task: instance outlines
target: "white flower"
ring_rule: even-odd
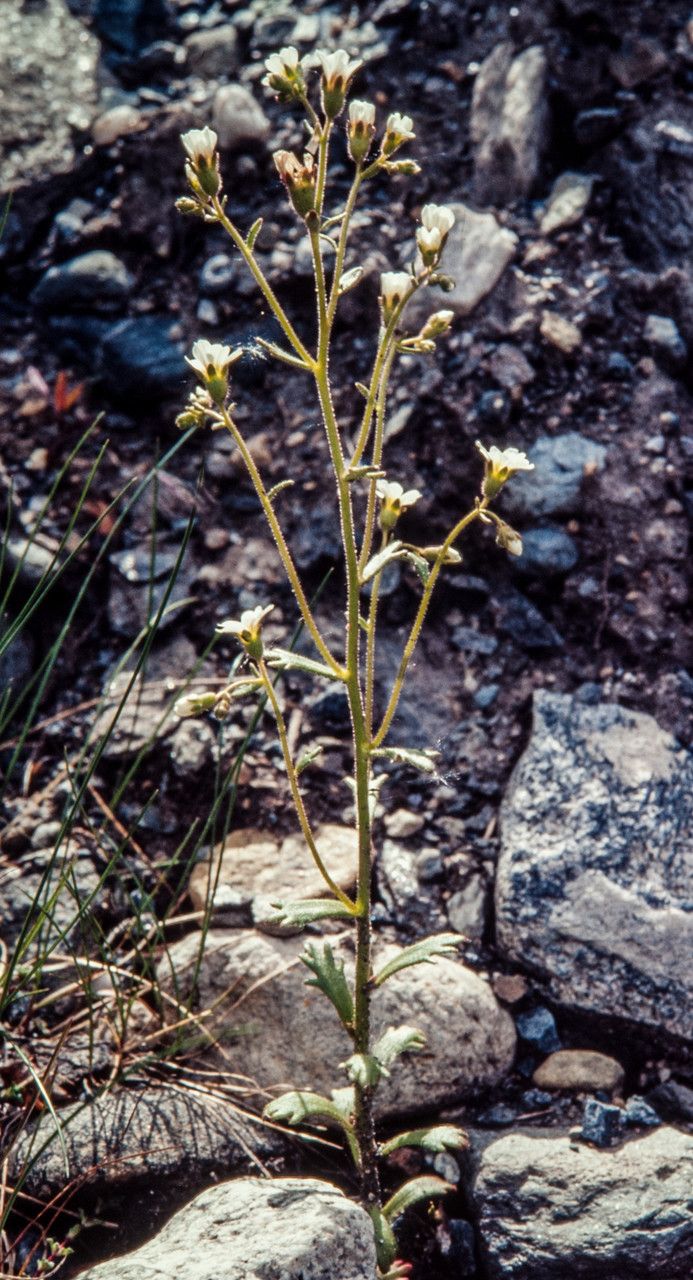
[[[414,138],[413,123],[411,117],[397,113],[391,113],[387,120],[382,146],[382,154],[389,157],[404,143]]]
[[[367,127],[374,125],[375,119],[375,105],[366,101],[354,100],[350,103],[349,110],[349,121],[351,126],[360,124]]]
[[[416,237],[417,244],[425,264],[427,265],[439,255],[443,245],[443,237],[439,227],[434,227],[429,229],[421,227],[417,230]]]
[[[224,344],[211,342],[201,338],[193,345],[191,357],[186,357],[186,361],[204,384],[212,399],[217,404],[223,404],[228,390],[228,368],[242,356],[242,348],[232,349]]]
[[[483,485],[483,493],[485,497],[490,498],[494,497],[509,478],[519,471],[530,471],[534,469],[534,464],[530,462],[525,453],[513,447],[502,450],[493,445],[488,449],[478,440],[475,445],[484,458],[485,470]]]
[[[412,277],[406,272],[386,272],[381,274],[381,299],[385,321],[389,319],[393,311],[401,302],[404,296],[408,294],[412,284]]]
[[[263,606],[257,606],[242,613],[239,620],[227,620],[216,625],[216,632],[219,634],[236,636],[251,657],[258,658],[262,656],[262,647],[261,632],[263,623],[268,614],[273,610],[274,604]]]
[[[217,134],[209,126],[202,129],[193,129],[181,135],[181,142],[192,165],[196,167],[200,165],[212,166],[218,141]]]
[[[423,496],[417,489],[404,490],[402,485],[395,481],[390,482],[380,479],[376,484],[376,492],[381,501],[380,520],[380,528],[390,531],[395,525],[401,513],[416,503]]]
[[[332,90],[339,83],[344,89],[362,65],[362,61],[356,60],[352,61],[349,54],[344,50],[340,49],[335,51],[317,50],[307,60],[309,64],[320,68],[326,87]]]
[[[430,203],[423,207],[421,215],[422,226],[428,231],[438,230],[442,241],[447,236],[455,221],[454,211],[448,207]]]
[[[303,74],[303,70],[297,49],[292,46],[288,46],[271,55],[265,60],[265,66],[267,73],[262,80],[262,84],[269,89],[277,93],[283,100],[289,100],[296,96],[301,96],[305,91],[305,84]]]

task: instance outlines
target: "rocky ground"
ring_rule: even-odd
[[[460,958],[400,975],[378,1017],[414,1021],[428,1032],[432,1057],[404,1065],[383,1094],[383,1121],[426,1108],[470,1128],[470,1154],[433,1162],[460,1190],[434,1220],[419,1216],[402,1239],[418,1276],[609,1279],[689,1276],[693,1259],[687,1164],[693,1158],[691,757],[693,690],[689,550],[693,500],[692,342],[693,28],[686,5],[542,0],[528,8],[428,0],[366,0],[357,6],[226,0],[5,0],[0,55],[6,109],[0,115],[0,189],[14,192],[0,244],[0,473],[8,507],[3,576],[19,565],[5,626],[57,554],[66,567],[50,596],[0,662],[1,683],[19,689],[47,658],[77,597],[79,603],[40,702],[40,729],[16,750],[16,723],[0,746],[6,776],[0,857],[2,942],[11,949],[54,848],[84,738],[103,746],[67,850],[72,890],[54,918],[75,952],[106,936],[123,968],[132,965],[133,911],[145,934],[162,911],[175,918],[164,949],[154,937],[151,966],[170,1016],[191,993],[216,1015],[170,1055],[141,1049],[166,1044],[149,985],[122,1024],[110,1010],[94,1039],[77,1020],[63,1040],[67,996],[44,1017],[25,996],[7,1011],[8,1024],[36,1066],[51,1064],[53,1102],[63,1108],[74,1202],[102,1223],[76,1241],[81,1265],[142,1242],[184,1199],[228,1174],[300,1174],[278,1194],[245,1179],[203,1193],[143,1256],[93,1276],[161,1275],[153,1260],[212,1221],[245,1221],[249,1195],[268,1223],[256,1245],[284,1233],[287,1205],[299,1205],[303,1231],[286,1230],[288,1275],[357,1241],[339,1274],[371,1275],[359,1212],[310,1179],[324,1175],[351,1190],[336,1151],[318,1144],[308,1157],[254,1120],[258,1103],[280,1079],[316,1086],[337,1031],[303,989],[295,940],[266,933],[267,904],[278,891],[311,891],[268,725],[261,723],[244,758],[224,859],[209,858],[225,824],[204,834],[207,857],[186,868],[185,832],[199,829],[248,727],[243,712],[224,730],[170,716],[170,705],[202,653],[204,681],[224,678],[231,650],[206,651],[216,621],[273,596],[272,632],[284,642],[296,619],[253,495],[225,441],[212,434],[182,443],[172,423],[190,385],[182,355],[199,335],[242,345],[236,413],[269,485],[295,475],[280,512],[327,631],[341,606],[335,527],[317,412],[299,378],[262,360],[254,339],[274,332],[220,233],[182,220],[172,206],[183,187],[179,131],[210,122],[219,134],[231,212],[243,227],[264,216],[258,247],[270,280],[306,333],[313,317],[309,264],[275,175],[270,152],[300,142],[297,126],[261,89],[262,59],[283,44],[343,46],[365,59],[358,95],[414,115],[422,176],[375,190],[357,225],[365,279],[344,301],[335,366],[338,410],[351,421],[350,385],[363,376],[376,324],[377,275],[407,260],[417,211],[428,200],[453,204],[458,218],[447,250],[456,326],[431,363],[400,361],[389,425],[389,469],[425,494],[408,519],[412,538],[433,542],[472,498],[479,480],[474,439],[526,448],[536,467],[503,496],[503,510],[524,535],[524,557],[511,561],[485,537],[471,538],[439,597],[397,721],[398,740],[441,751],[432,781],[396,770],[382,798],[376,917],[383,949],[450,926],[469,938]],[[321,843],[349,884],[348,728],[342,702],[299,679],[283,685],[294,744],[324,748],[310,785]],[[47,1203],[66,1183],[49,1112],[16,1142],[17,1083],[7,1055],[1,1062],[3,1143],[18,1168],[40,1147],[24,1191]],[[381,691],[394,668],[417,599],[415,582],[394,574],[385,588]],[[169,606],[134,685],[128,651],[163,604]],[[102,416],[70,467],[27,554],[27,540],[66,459],[96,415]],[[334,1225],[334,1247],[317,1254],[310,1205]],[[73,530],[60,542],[99,448],[106,447]],[[33,1237],[12,1245],[4,1268],[18,1273]],[[334,207],[348,183],[347,157],[336,154]],[[237,1263],[255,1275],[277,1262],[249,1254]],[[204,939],[196,922],[214,897],[212,926]],[[302,1016],[289,1028],[285,1012],[299,996]],[[157,483],[136,488],[159,458]],[[111,874],[116,849],[126,872]]]

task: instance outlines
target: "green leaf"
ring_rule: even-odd
[[[384,1143],[380,1147],[380,1154],[384,1157],[401,1148],[414,1147],[419,1147],[427,1151],[438,1153],[453,1149],[465,1148],[468,1144],[467,1136],[462,1130],[452,1125],[440,1125],[403,1132]]]
[[[424,1175],[407,1181],[383,1206],[382,1213],[389,1224],[407,1209],[416,1203],[422,1200],[444,1195],[456,1189],[453,1185],[438,1177],[431,1175]]]
[[[331,918],[353,920],[353,915],[344,904],[334,899],[327,898],[289,902],[277,902],[271,904],[277,914],[268,917],[267,924],[273,924],[291,927],[302,928],[319,920]]]
[[[260,337],[256,337],[257,344],[270,355],[279,361],[288,365],[302,370],[307,371],[309,368],[305,361],[298,356],[286,351],[275,343],[264,339]]]
[[[352,1131],[353,1127],[333,1101],[316,1093],[297,1091],[291,1091],[270,1102],[264,1109],[263,1115],[274,1122],[294,1126],[313,1120],[332,1122],[342,1129]]]
[[[292,670],[297,670],[334,681],[340,679],[328,665],[294,652],[276,647],[272,647],[265,650],[264,655],[269,666],[279,671]]]
[[[388,1271],[397,1254],[397,1243],[391,1227],[380,1208],[372,1205],[368,1210],[373,1224],[377,1260],[379,1273],[384,1274]]]
[[[347,271],[341,275],[338,286],[338,296],[342,296],[343,294],[357,285],[363,276],[363,267],[358,266]]]
[[[355,1098],[353,1086],[344,1086],[343,1088],[331,1090],[332,1101],[347,1122],[352,1126],[355,1107]]]
[[[405,968],[421,963],[427,963],[438,957],[454,954],[456,950],[464,940],[462,936],[454,933],[444,933],[424,939],[405,948],[382,968],[373,979],[373,986],[379,986],[394,974]]]
[[[363,1088],[374,1088],[378,1083],[382,1075],[389,1074],[375,1056],[368,1054],[357,1053],[350,1056],[342,1065],[346,1071],[349,1079]]]
[[[345,975],[343,962],[335,960],[333,950],[329,943],[324,943],[321,948],[315,944],[309,944],[300,958],[315,976],[306,980],[306,985],[314,986],[321,990],[333,1004],[342,1023],[348,1028],[353,1025],[354,1013],[352,995]]]
[[[386,747],[373,750],[370,755],[384,757],[396,763],[407,764],[424,772],[433,773],[436,769],[435,761],[440,753],[433,750],[414,749],[401,747]]]
[[[405,1053],[424,1049],[426,1042],[426,1038],[420,1030],[407,1025],[396,1027],[391,1027],[382,1035],[373,1048],[373,1053],[380,1063],[387,1067],[399,1056]]]
[[[295,772],[298,777],[307,768],[319,758],[322,752],[322,747],[318,745],[313,747],[307,748],[297,762],[295,766]]]
[[[430,576],[431,568],[424,557],[412,551],[407,551],[405,558],[411,563],[419,577],[423,585],[426,586]]]
[[[248,249],[252,251],[263,224],[263,217],[258,217],[252,225],[246,238],[246,245]]]
[[[403,543],[399,540],[394,540],[382,549],[367,562],[361,575],[361,584],[364,584],[381,571],[389,562],[401,555]]]
[[[366,479],[370,480],[384,478],[387,473],[380,468],[370,465],[363,465],[347,469],[344,475],[344,479],[350,483],[359,480]]]
[[[362,383],[357,381],[354,384],[356,390],[367,400],[370,398],[370,392],[369,388]]]
[[[292,487],[295,483],[293,479],[288,478],[275,484],[267,493],[267,498],[271,503],[279,493],[290,487]]]

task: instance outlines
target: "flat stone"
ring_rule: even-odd
[[[42,310],[57,312],[86,309],[93,311],[110,311],[125,305],[133,286],[132,277],[120,259],[110,251],[98,249],[90,251],[61,264],[49,268],[34,289],[32,295],[33,304]]]
[[[308,850],[302,835],[290,835],[280,842],[264,831],[245,828],[230,832],[223,846],[217,846],[211,860],[197,863],[190,876],[189,891],[195,911],[209,905],[211,886],[216,883],[214,907],[223,913],[229,890],[251,901],[256,895],[271,901],[328,896],[329,891]],[[317,846],[329,872],[342,889],[349,891],[355,884],[358,858],[356,837],[354,828],[328,823],[317,826],[315,833]]]
[[[497,610],[499,630],[510,637],[518,646],[530,653],[548,653],[560,650],[564,644],[562,636],[533,603],[518,591],[506,588],[498,602]]]
[[[687,352],[686,345],[674,320],[669,317],[651,314],[646,319],[644,330],[645,341],[661,356],[667,358],[675,364],[680,363],[685,359]]]
[[[537,178],[541,156],[546,142],[548,116],[545,92],[547,61],[543,49],[537,45],[527,48],[515,58],[512,43],[504,41],[496,47],[480,66],[475,80],[471,106],[470,133],[474,150],[474,195],[479,202],[503,205],[529,194]]]
[[[77,158],[74,142],[74,128],[87,129],[97,100],[96,76],[100,42],[70,12],[63,0],[48,0],[39,7],[30,8],[21,0],[3,0],[0,30],[0,83],[2,87],[2,110],[0,114],[0,191],[7,191],[51,175],[69,172]]]
[[[630,1020],[683,1037],[690,1037],[693,1020],[693,972],[681,959],[693,952],[693,842],[693,759],[652,717],[611,704],[590,705],[570,696],[539,691],[534,697],[534,724],[530,741],[513,774],[501,808],[501,848],[496,885],[497,939],[506,954],[546,976],[552,996],[567,1006]]]
[[[87,1180],[91,1188],[119,1187],[145,1179],[187,1179],[192,1185],[203,1176],[253,1169],[253,1152],[264,1159],[281,1149],[281,1140],[265,1126],[240,1117],[227,1101],[188,1090],[147,1085],[141,1089],[115,1089],[90,1100],[80,1102],[60,1110],[61,1135],[57,1133],[54,1120],[48,1113],[20,1137],[11,1154],[13,1172],[26,1169],[25,1191],[38,1197],[51,1196],[64,1188],[66,1181],[65,1152],[69,1168],[68,1179]]]
[[[640,1276],[652,1280],[683,1280],[689,1276],[693,1247],[693,1217],[690,1212],[690,1191],[693,1179],[693,1137],[672,1128],[663,1128],[608,1152],[570,1144],[568,1137],[517,1132],[499,1137],[484,1148],[472,1192],[485,1268],[489,1280],[555,1280],[566,1275],[581,1280],[596,1276],[611,1280]]]
[[[209,931],[198,971],[199,936],[194,934],[171,945],[158,977],[167,989],[174,971],[180,999],[184,999],[188,984],[195,978],[201,1007],[215,1009],[206,1025],[212,1032],[224,1030],[224,1065],[256,1081],[260,1089],[305,1088],[328,1094],[346,1082],[337,1065],[350,1055],[351,1043],[326,998],[306,982],[308,971],[298,958],[305,946],[304,938],[277,938],[251,931]],[[512,1019],[498,1004],[488,982],[454,959],[438,958],[432,963],[404,969],[378,988],[373,1001],[374,1034],[404,1023],[420,1028],[428,1038],[426,1052],[398,1060],[376,1094],[380,1116],[429,1110],[469,1095],[477,1089],[497,1082],[509,1069],[514,1056],[515,1034]],[[331,938],[331,944],[350,975],[354,963],[345,939]],[[377,949],[377,966],[398,954],[396,946]],[[234,1043],[228,1033],[234,1026],[241,1032]]]
[[[577,173],[567,172],[558,177],[553,186],[540,221],[540,230],[543,235],[548,235],[580,221],[586,210],[592,194],[594,179],[590,176]]]
[[[459,316],[467,316],[494,289],[515,254],[518,239],[513,232],[499,223],[492,212],[480,213],[459,202],[448,206],[453,210],[456,220],[450,233],[443,256],[442,267],[456,282],[453,290],[441,296],[441,306],[451,309]],[[430,294],[422,298],[410,309],[418,315],[419,308],[427,315],[431,308]]]
[[[446,904],[448,917],[451,928],[463,936],[473,940],[478,940],[483,936],[488,915],[490,894],[488,884],[484,877],[479,874],[474,874],[469,877],[463,887],[451,895]]]
[[[535,469],[531,472],[517,474],[503,492],[503,509],[513,516],[535,517],[573,514],[578,506],[583,479],[587,471],[598,471],[603,468],[606,456],[606,447],[575,432],[569,432],[553,437],[540,437],[526,452]]]
[[[330,1274],[342,1280],[374,1280],[376,1265],[373,1226],[365,1210],[347,1199],[338,1188],[319,1180],[291,1178],[272,1179],[242,1178],[209,1188],[173,1216],[155,1238],[131,1253],[83,1271],[83,1280],[170,1280],[183,1274],[187,1280],[323,1280]]]
[[[570,1049],[553,1052],[535,1071],[533,1076],[534,1084],[543,1089],[570,1090],[581,1092],[601,1090],[608,1093],[616,1093],[623,1085],[624,1071],[620,1064],[614,1059],[597,1051],[581,1049]]]
[[[389,836],[394,839],[406,839],[420,832],[425,824],[425,817],[421,814],[401,808],[385,815],[384,826]]]
[[[176,730],[179,722],[172,712],[173,695],[158,681],[142,681],[139,677],[132,681],[132,673],[122,672],[110,683],[106,691],[102,706],[92,726],[90,737],[94,742],[103,737],[108,738],[103,749],[104,758],[114,760],[128,759],[159,744]]]
[[[220,87],[214,97],[212,112],[212,125],[218,136],[220,148],[231,151],[260,146],[267,139],[270,129],[270,123],[263,109],[247,88],[238,84],[231,84]]]

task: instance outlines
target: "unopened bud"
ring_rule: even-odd
[[[280,177],[286,188],[295,211],[304,219],[315,209],[317,174],[312,156],[306,152],[303,163],[291,151],[281,150],[274,153],[274,161]]]

